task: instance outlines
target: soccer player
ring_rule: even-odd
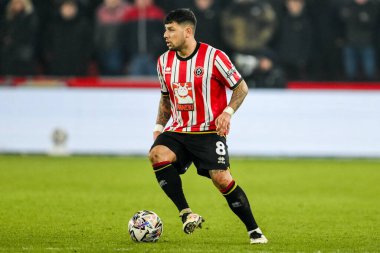
[[[188,234],[192,233],[196,228],[200,228],[204,219],[200,215],[193,213],[188,204],[183,191],[180,175],[185,173],[190,164],[194,163],[198,174],[210,178],[226,199],[230,208],[246,226],[251,244],[264,243],[268,241],[258,226],[253,216],[248,199],[243,190],[237,184],[232,177],[229,168],[229,158],[226,137],[230,130],[230,120],[235,111],[239,108],[248,92],[247,84],[233,65],[225,53],[204,43],[200,43],[195,40],[196,19],[192,11],[188,9],[177,9],[170,12],[164,20],[165,26],[164,38],[169,50],[159,57],[157,65],[158,77],[161,84],[161,96],[156,123],[153,132],[154,143],[150,151],[149,156],[157,179],[162,189],[177,207],[183,223],[183,231]],[[233,91],[228,106],[227,102],[226,87]],[[165,128],[170,118],[172,118],[171,124]]]

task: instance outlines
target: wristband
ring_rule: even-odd
[[[153,130],[153,132],[160,131],[158,132],[163,132],[164,128],[164,126],[160,124],[156,124]]]
[[[224,110],[223,112],[225,112],[232,116],[234,113],[235,112],[233,108],[229,106],[227,106]]]

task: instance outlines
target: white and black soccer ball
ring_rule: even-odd
[[[161,220],[157,214],[151,211],[146,210],[142,210],[135,213],[129,221],[128,228],[130,236],[133,241],[140,242],[154,242],[158,241],[163,232],[163,224]]]

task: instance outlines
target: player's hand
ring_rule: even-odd
[[[217,134],[220,136],[227,136],[229,133],[230,129],[230,125],[231,115],[225,112],[223,112],[223,113],[219,115],[215,121]]]
[[[153,134],[153,140],[154,142],[161,133],[160,131],[154,131]]]

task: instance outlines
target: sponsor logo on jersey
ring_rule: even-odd
[[[193,111],[194,109],[194,99],[193,94],[192,83],[191,82],[188,82],[184,83],[172,83],[176,102],[176,106],[178,111]]]

